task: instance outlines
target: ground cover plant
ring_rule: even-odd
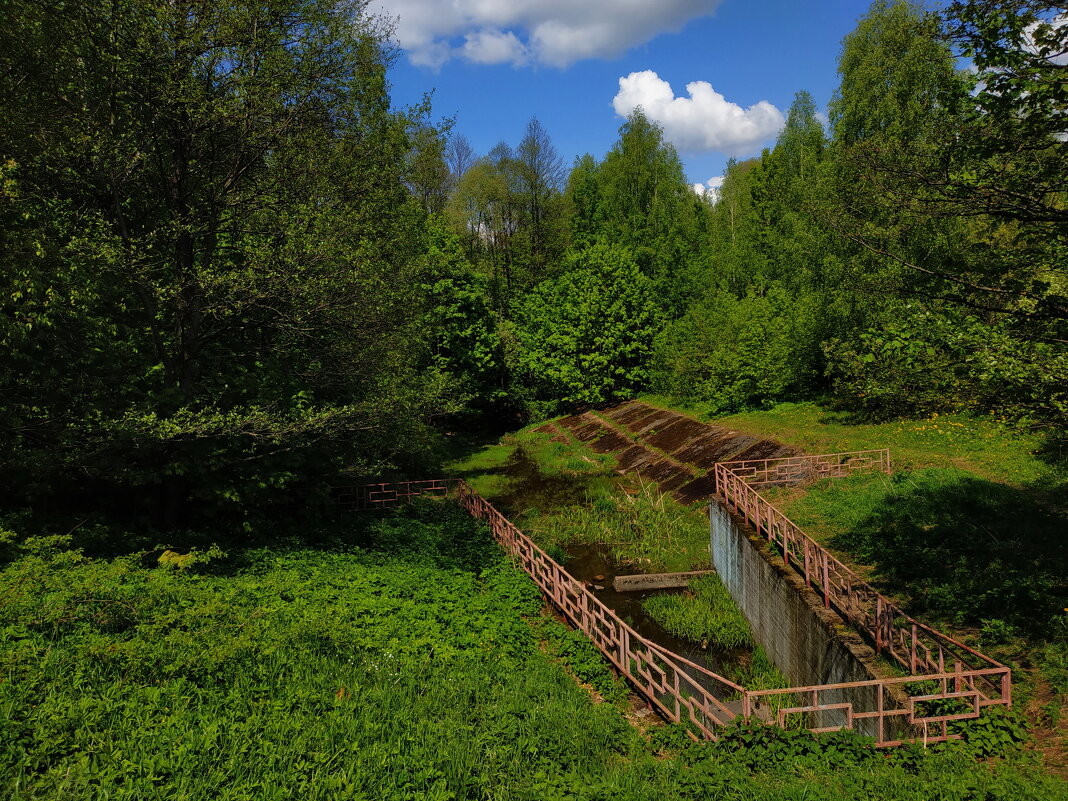
[[[350,518],[317,538],[268,541],[184,562],[143,552],[103,559],[80,552],[70,536],[25,539],[10,535],[0,598],[0,789],[10,799],[604,799],[808,799],[1056,798],[1064,786],[1037,774],[1019,757],[977,766],[966,746],[886,755],[850,734],[824,740],[741,727],[717,744],[695,745],[670,729],[645,737],[625,720],[619,684],[588,644],[542,612],[543,602],[529,579],[509,565],[484,530],[451,505],[430,502],[381,517]],[[611,702],[597,704],[579,682],[589,682]]]

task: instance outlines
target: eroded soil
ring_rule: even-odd
[[[598,453],[609,453],[615,456],[620,472],[638,474],[642,479],[656,482],[664,492],[669,492],[682,503],[691,504],[705,499],[712,494],[711,471],[717,463],[742,459],[763,459],[798,455],[800,451],[772,440],[762,439],[718,426],[703,423],[677,412],[655,408],[639,401],[631,401],[600,412],[587,412],[570,416],[541,428],[546,433],[556,433],[563,429]]]

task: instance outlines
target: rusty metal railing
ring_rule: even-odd
[[[869,681],[751,691],[641,636],[462,479],[434,479],[338,488],[336,497],[344,509],[355,511],[389,507],[423,496],[453,496],[472,517],[487,523],[495,539],[573,625],[583,631],[613,665],[666,719],[689,726],[690,732],[715,741],[719,729],[736,719],[765,721],[769,708],[775,716],[770,722],[785,726],[791,715],[806,716],[806,720],[839,712],[842,722],[831,726],[809,726],[815,731],[854,727],[859,720],[875,719],[877,746],[893,746],[909,741],[937,742],[957,737],[948,731],[949,721],[977,717],[984,706],[1011,703],[1010,669],[908,617],[910,675]],[[716,466],[717,496],[776,545],[785,541],[788,564],[805,566],[806,584],[822,593],[827,605],[860,604],[869,597],[883,598],[856,577],[843,578],[849,571],[732,472]],[[869,618],[845,615],[863,631],[892,632],[878,642],[895,659],[903,646],[897,622],[904,615],[886,599],[880,600],[876,617],[884,622],[872,629],[861,627]],[[869,686],[876,697],[873,710],[856,711],[851,703],[841,703],[842,693]],[[844,475],[861,468],[847,459],[830,469],[829,475]],[[985,664],[976,668],[959,654],[967,654]],[[776,466],[767,464],[758,469],[765,473]],[[889,465],[888,458],[868,464]],[[827,460],[831,457],[790,457]],[[904,729],[915,736],[899,736]]]
[[[887,474],[891,472],[889,449],[874,450],[838,453],[813,456],[798,456],[725,462],[719,464],[726,470],[743,480],[751,487],[758,487],[794,484],[826,478],[846,476],[853,472],[876,469]]]
[[[417,481],[387,482],[373,484],[333,487],[334,502],[344,511],[359,511],[388,508],[420,496],[445,497],[456,487],[459,479],[434,479]]]
[[[715,490],[718,500],[761,534],[782,556],[784,562],[803,578],[806,585],[874,644],[876,653],[887,657],[909,673],[906,677],[878,680],[884,688],[899,687],[907,697],[902,704],[883,709],[883,692],[879,692],[879,732],[886,720],[904,718],[909,725],[922,728],[926,742],[952,739],[947,722],[976,717],[983,706],[1011,705],[1011,671],[1005,665],[905,614],[898,605],[877,591],[805,533],[755,489],[751,480],[762,486],[790,483],[821,477],[840,477],[861,469],[877,469],[889,473],[889,451],[860,452],[753,462],[719,463],[715,469]],[[909,683],[921,685],[932,692],[907,693]],[[853,713],[853,718],[877,716],[870,713]],[[818,693],[826,688],[792,688]],[[957,712],[945,713],[946,702],[950,703]],[[938,714],[921,714],[925,710],[936,710]],[[761,696],[780,692],[762,691]],[[899,741],[880,742],[888,746]]]
[[[716,738],[715,730],[740,716],[749,718],[750,704],[743,687],[661,647],[639,634],[593,594],[584,584],[573,577],[487,501],[461,481],[458,486],[460,503],[474,518],[487,522],[494,537],[530,576],[557,608],[592,641],[620,672],[671,721],[690,725],[710,740]],[[729,704],[724,700],[737,695],[736,703]]]

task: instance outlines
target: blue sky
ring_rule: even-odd
[[[566,164],[587,151],[600,159],[616,140],[623,113],[640,102],[678,147],[690,183],[701,183],[722,174],[727,158],[753,155],[772,142],[796,91],[807,89],[824,110],[837,83],[836,62],[842,40],[868,8],[869,0],[627,0],[375,0],[374,10],[397,19],[396,37],[403,51],[391,73],[394,103],[401,106],[418,102],[426,92],[433,91],[434,115],[456,117],[455,130],[465,135],[480,155],[502,140],[515,146],[532,114],[544,124]]]

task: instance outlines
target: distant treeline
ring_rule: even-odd
[[[825,126],[809,94],[799,91],[777,143],[758,158],[730,164],[719,192],[700,195],[687,184],[677,153],[639,108],[622,126],[617,144],[600,160],[586,154],[568,170],[536,118],[515,148],[503,143],[482,156],[424,105],[397,111],[391,104],[386,70],[397,54],[379,23],[351,0],[283,0],[270,4],[120,1],[105,8],[83,0],[51,6],[13,0],[0,20],[0,474],[6,511],[110,516],[169,526],[249,519],[294,488],[336,479],[424,469],[445,427],[523,420],[654,390],[725,412],[818,395],[868,418],[969,410],[1063,433],[1068,421],[1068,226],[1066,134],[1068,31],[1054,3],[967,0],[932,15],[911,2],[878,0],[842,45],[839,89]]]

